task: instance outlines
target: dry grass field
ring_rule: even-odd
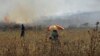
[[[53,41],[49,40],[48,36],[49,38],[49,36],[47,31],[45,30],[36,31],[32,30],[26,30],[25,37],[22,37],[21,39],[20,34],[20,30],[14,30],[0,31],[0,56],[99,56],[100,54],[100,37],[99,30],[85,29],[67,29],[59,32],[60,36],[58,41]]]

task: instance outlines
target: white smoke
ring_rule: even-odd
[[[100,1],[98,0],[0,0],[0,9],[1,7],[0,12],[0,19],[1,17],[0,21],[4,20],[5,16],[7,16],[10,22],[14,22],[20,24],[25,23],[23,24],[28,24],[32,23],[36,20],[42,20],[41,17],[44,16],[59,16],[64,14],[65,12],[66,14],[69,13],[67,14],[71,13],[69,14],[84,12],[99,11],[100,11],[100,6],[97,5],[100,5]]]

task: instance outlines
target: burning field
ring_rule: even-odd
[[[4,31],[0,31],[0,56],[99,56],[100,54],[100,33],[98,29],[97,30],[93,29],[95,30],[91,29],[67,29],[65,30],[64,30],[59,33],[60,35],[59,40],[55,42],[56,41],[52,41],[47,37],[49,37],[48,32],[45,30],[36,30],[38,31],[32,30],[26,30],[25,35],[25,37],[20,37],[20,31],[18,30],[12,30]]]
[[[98,0],[59,0],[0,0],[0,56],[100,56],[100,24],[99,26],[100,18],[100,1]],[[64,27],[62,27],[58,26],[60,25]],[[49,29],[53,29],[52,31]],[[54,25],[51,27],[49,26]],[[96,22],[96,26],[95,24]],[[48,31],[47,29],[48,27]],[[59,32],[58,30],[59,28]],[[21,26],[23,27],[20,27]]]

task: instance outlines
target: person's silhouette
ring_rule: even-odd
[[[25,28],[23,23],[21,26],[21,37],[24,37],[25,33]]]

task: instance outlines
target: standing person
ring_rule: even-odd
[[[23,23],[21,26],[21,35],[19,36],[24,37],[25,33],[25,28]]]

